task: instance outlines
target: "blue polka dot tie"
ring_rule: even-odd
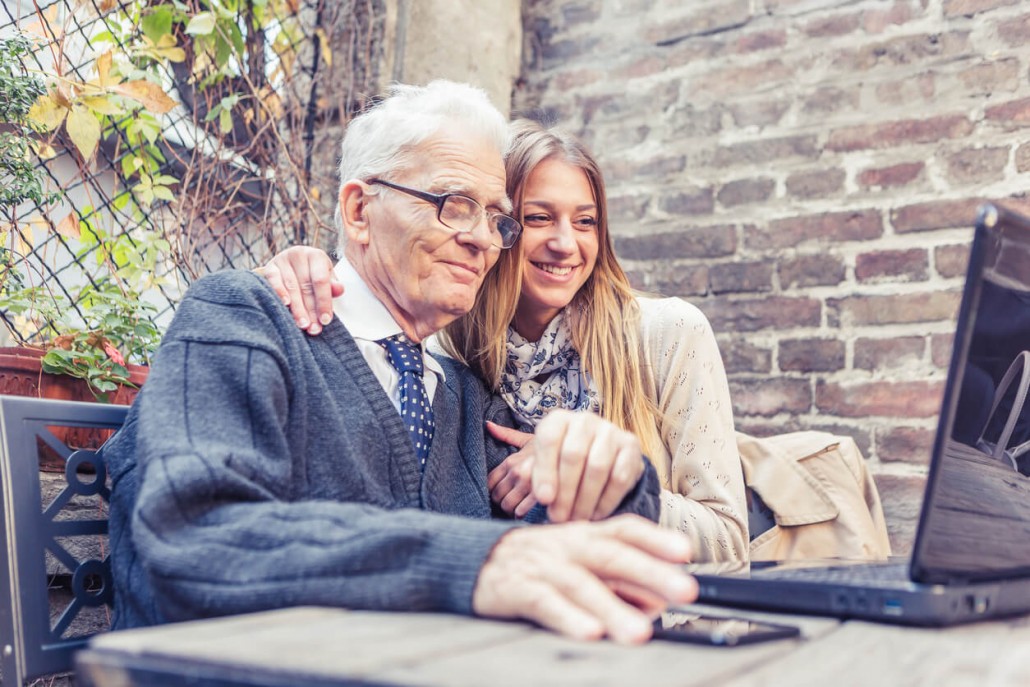
[[[421,349],[407,341],[402,334],[377,341],[385,349],[392,365],[398,370],[400,377],[399,387],[401,416],[408,431],[423,470],[431,447],[434,428],[433,412],[423,381],[423,363]]]

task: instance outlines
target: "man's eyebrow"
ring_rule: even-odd
[[[483,203],[477,198],[473,188],[467,183],[460,183],[437,184],[430,188],[436,189],[438,186],[440,190],[432,190],[431,192],[439,194],[444,194],[449,193],[454,194],[463,195]],[[513,204],[506,194],[505,196],[495,202],[484,203],[484,207],[494,212],[500,212],[504,214],[510,214],[513,209]]]

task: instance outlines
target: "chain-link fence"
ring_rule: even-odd
[[[329,247],[336,243],[331,218],[335,171],[311,162],[328,139],[325,128],[336,126],[362,105],[377,75],[370,73],[368,55],[380,46],[384,13],[377,1],[271,0],[5,0],[0,11],[0,39],[7,65],[0,69],[1,100],[32,102],[28,112],[0,112],[0,131],[28,146],[23,156],[0,165],[0,187],[9,190],[0,209],[0,316],[17,343],[38,342],[56,337],[73,322],[106,334],[103,318],[139,317],[163,324],[185,287],[201,274],[228,267],[251,268],[289,244],[304,243]],[[103,306],[107,293],[122,304]],[[34,176],[26,187],[26,161]]]

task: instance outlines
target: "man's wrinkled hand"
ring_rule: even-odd
[[[637,644],[650,639],[653,619],[670,606],[693,602],[697,596],[697,582],[681,568],[690,558],[690,547],[685,535],[664,529],[636,515],[621,515],[602,522],[583,522],[517,528],[505,534],[496,544],[480,572],[473,595],[473,611],[479,616],[529,620],[561,633],[581,640],[608,637],[620,643]]]

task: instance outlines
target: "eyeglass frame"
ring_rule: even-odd
[[[437,194],[419,190],[397,184],[377,178],[369,179],[367,183],[380,185],[398,191],[427,202],[435,206],[437,210],[437,218],[440,223],[452,230],[459,233],[471,233],[475,226],[465,230],[456,228],[444,221],[441,215],[444,206],[450,197],[459,197],[467,200],[479,207],[488,222],[496,217],[504,218],[511,221],[515,227],[507,246],[504,242],[504,236],[499,227],[495,229],[501,240],[500,249],[509,249],[516,243],[523,230],[521,222],[510,216],[503,213],[490,212],[474,199],[464,194],[450,192],[441,194]]]

